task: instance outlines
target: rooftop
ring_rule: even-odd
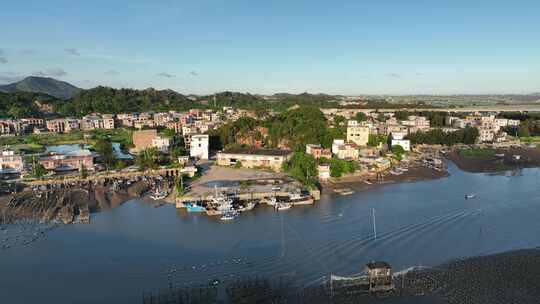
[[[390,269],[391,267],[387,262],[381,261],[376,261],[368,263],[367,262],[366,267],[369,269],[379,269],[381,268]]]

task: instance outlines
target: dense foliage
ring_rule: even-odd
[[[283,171],[286,172],[304,184],[310,186],[315,185],[317,176],[316,162],[313,156],[302,152],[294,152],[290,160],[283,164]]]
[[[433,129],[429,131],[425,132],[420,131],[415,133],[409,134],[406,138],[410,140],[412,144],[432,144],[451,145],[460,143],[469,144],[474,144],[479,135],[478,130],[473,127],[468,127],[452,132],[445,132],[440,129]]]
[[[345,174],[349,173],[353,173],[358,169],[358,165],[356,162],[352,161],[341,160],[336,158],[332,158],[328,161],[330,165],[330,175],[333,177],[340,177]]]
[[[0,118],[14,118],[37,117],[42,117],[43,114],[38,105],[39,104],[48,105],[46,104],[51,104],[51,106],[62,103],[61,101],[51,96],[45,94],[37,93],[18,92],[12,93],[4,93],[0,92]]]
[[[342,130],[338,128],[328,128],[326,119],[321,111],[316,107],[307,106],[287,111],[278,116],[273,118],[266,123],[269,130],[269,137],[268,144],[272,147],[276,147],[282,144],[296,151],[300,151],[304,150],[306,144],[319,143],[326,148],[330,148],[334,138],[343,137]]]

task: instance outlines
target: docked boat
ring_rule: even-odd
[[[226,221],[233,220],[238,216],[238,212],[233,210],[227,212],[226,211],[220,219],[223,221]]]
[[[364,183],[370,185],[374,184],[368,180],[364,180]]]
[[[160,200],[166,198],[168,194],[166,191],[159,191],[157,188],[150,196],[151,199],[156,200]]]
[[[267,205],[271,206],[275,206],[277,204],[277,200],[275,196],[270,197],[267,201]]]
[[[281,211],[290,209],[292,206],[292,204],[290,203],[280,202],[275,205],[276,210]]]
[[[185,204],[185,206],[187,210],[187,212],[204,212],[207,210],[204,207],[192,202]]]
[[[465,197],[465,199],[473,199],[477,196],[474,194],[466,194]]]
[[[241,207],[238,211],[242,212],[251,210],[255,207],[256,203],[254,202],[248,202],[245,206]]]
[[[293,205],[298,205],[313,204],[313,198],[309,195],[304,195],[300,193],[289,193],[289,203]]]

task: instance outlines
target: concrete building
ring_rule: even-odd
[[[52,120],[47,120],[46,123],[46,127],[49,132],[54,133],[64,133],[66,130],[66,120],[64,119],[56,119]]]
[[[268,168],[277,171],[281,171],[283,164],[288,160],[289,160],[292,154],[290,151],[280,150],[257,150],[253,151],[239,150],[229,150],[231,151],[217,153],[217,164],[224,166],[235,166],[239,162],[243,168]]]
[[[354,143],[359,146],[366,146],[368,142],[369,138],[369,127],[363,124],[359,123],[355,120],[350,120],[349,122],[348,120],[347,131],[347,141],[350,142]]]
[[[14,151],[10,150],[2,150],[0,156],[0,172],[10,172],[14,171],[19,173],[23,171],[24,167],[24,164],[23,157],[20,155],[15,154]]]
[[[190,148],[190,156],[193,157],[206,160],[208,159],[209,151],[209,136],[205,134],[201,134],[199,135],[192,135],[191,137]]]

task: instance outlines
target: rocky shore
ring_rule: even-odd
[[[26,189],[19,193],[7,195],[0,197],[0,224],[16,223],[22,220],[33,220],[44,223],[55,222],[66,224],[77,222],[88,222],[90,213],[97,212],[117,207],[129,199],[138,197],[148,190],[148,181],[140,180],[130,183],[119,180],[107,180],[99,183],[88,181],[68,185],[41,187]]]

